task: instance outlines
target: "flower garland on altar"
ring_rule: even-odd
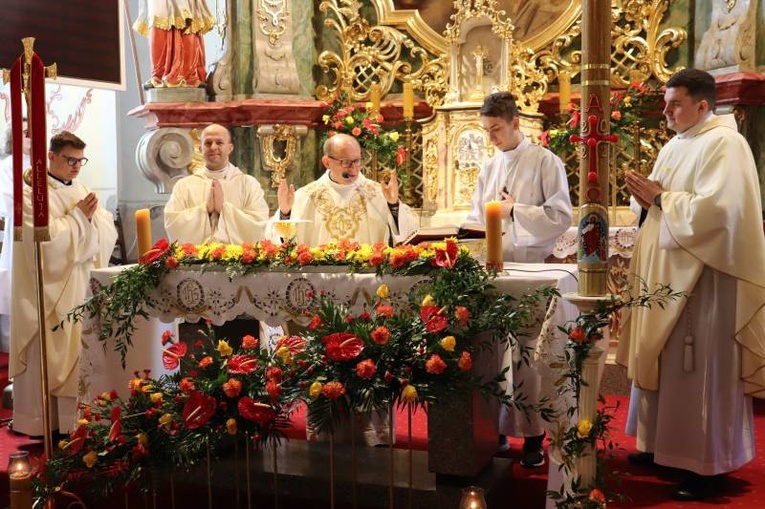
[[[353,263],[373,266],[400,274],[419,274],[428,276],[410,291],[404,303],[392,303],[387,286],[378,286],[374,305],[357,315],[321,294],[306,336],[283,336],[272,350],[261,348],[256,339],[246,335],[236,348],[230,338],[218,338],[210,331],[192,344],[180,343],[169,332],[162,335],[164,368],[178,372],[154,380],[149,373],[137,374],[130,383],[130,396],[123,400],[114,391],[102,394],[82,409],[82,419],[36,476],[35,491],[43,499],[56,489],[78,481],[87,481],[87,488],[103,495],[126,483],[136,482],[160,468],[188,468],[228,436],[246,436],[257,446],[278,444],[295,406],[303,401],[309,405],[313,428],[331,432],[339,414],[355,415],[400,404],[418,406],[437,404],[460,391],[475,390],[514,405],[501,386],[506,373],[483,379],[473,373],[473,355],[491,342],[503,348],[538,317],[539,304],[557,294],[549,287],[517,299],[497,292],[491,283],[494,276],[453,239],[420,247],[382,248],[377,249],[351,244],[323,246],[320,251],[336,261],[341,257]],[[294,258],[304,248],[288,245],[273,252],[271,243],[243,246],[184,246],[160,241],[141,260],[139,266],[127,269],[80,309],[80,313],[96,311],[123,297],[114,290],[135,284],[125,280],[149,282],[144,290],[151,291],[151,284],[179,266],[201,264],[203,269],[216,265],[234,267],[236,274],[260,259],[263,264]],[[134,301],[117,306],[121,309],[136,309]],[[483,331],[491,331],[477,342],[472,340]]]

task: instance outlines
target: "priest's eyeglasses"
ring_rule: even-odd
[[[59,156],[65,159],[66,159],[67,164],[71,167],[75,167],[78,163],[81,167],[82,166],[86,165],[88,163],[89,159],[85,157],[80,158],[65,156],[66,155],[61,155]]]
[[[338,162],[342,168],[346,168],[359,167],[362,163],[362,159],[339,159],[332,156],[328,156],[329,158],[334,160]]]

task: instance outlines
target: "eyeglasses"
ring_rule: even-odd
[[[74,167],[79,163],[80,166],[83,166],[87,164],[89,159],[85,157],[79,158],[66,156],[64,155],[58,155],[63,158],[64,158],[69,166]]]
[[[362,163],[362,159],[339,159],[332,156],[328,156],[329,158],[334,160],[338,162],[342,168],[349,168],[361,166]]]

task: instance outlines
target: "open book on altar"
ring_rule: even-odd
[[[477,223],[466,223],[461,226],[449,225],[434,227],[427,227],[416,230],[400,243],[407,244],[416,245],[422,242],[428,242],[441,241],[447,238],[455,237],[459,240],[464,240],[485,239],[486,235],[485,227]]]

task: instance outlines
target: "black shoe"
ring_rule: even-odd
[[[690,473],[684,480],[679,483],[673,494],[674,499],[680,501],[696,501],[714,497],[720,493],[721,489],[721,476],[704,476],[694,473]]]
[[[541,466],[544,464],[544,457],[543,442],[545,437],[544,433],[540,435],[532,437],[526,437],[524,440],[522,458],[520,462],[520,465],[525,468],[533,468]]]
[[[510,447],[507,436],[502,434],[500,434],[498,438],[498,452],[503,452],[507,451],[511,448]]]
[[[644,452],[638,452],[636,453],[630,453],[627,457],[628,461],[634,465],[641,466],[645,467],[656,466],[654,459],[654,453]]]

